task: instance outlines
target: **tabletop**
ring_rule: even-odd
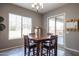
[[[39,41],[43,40],[50,39],[51,36],[49,35],[44,35],[38,36],[34,35],[30,35],[29,38],[34,40]]]

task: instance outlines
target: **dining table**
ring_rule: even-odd
[[[51,36],[49,35],[39,35],[41,36],[37,35],[29,35],[28,37],[32,40],[37,43],[37,56],[42,56],[42,42],[46,41],[46,40],[50,39]]]

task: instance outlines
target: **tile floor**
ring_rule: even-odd
[[[24,56],[24,50],[21,46],[21,48],[16,48],[5,51],[1,51],[0,54],[0,56]],[[78,54],[77,55],[73,53],[62,48],[58,48],[58,56],[77,56]]]

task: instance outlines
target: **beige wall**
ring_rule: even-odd
[[[61,7],[56,9],[44,14],[43,21],[43,31],[44,29],[43,33],[46,33],[47,31],[47,18],[51,16],[57,15],[63,13],[67,14],[65,16],[65,18],[75,18],[73,17],[78,18],[79,18],[79,4],[68,4],[66,5],[65,5]],[[75,32],[69,32],[68,35],[65,31],[65,45],[66,47],[71,49],[78,50],[79,52],[79,46],[78,48],[79,44],[79,31]],[[65,26],[64,25],[64,27],[65,27]]]
[[[8,20],[9,22],[8,18],[8,14],[9,12],[21,15],[28,17],[31,17],[33,21],[32,24],[33,28],[35,26],[42,26],[44,34],[45,33],[47,32],[47,17],[57,15],[63,13],[65,13],[67,15],[64,17],[69,18],[74,18],[75,15],[75,18],[79,18],[79,4],[68,4],[56,9],[44,14],[45,15],[38,14],[34,12],[20,7],[9,4],[0,4],[0,16],[2,16],[6,19],[5,20],[3,23],[6,25],[6,29],[4,31],[0,31],[0,49],[7,48],[15,46],[18,46],[23,44],[23,40],[22,39],[12,40],[8,40]],[[79,36],[79,32],[69,32],[68,35],[65,31],[65,46],[72,49],[77,50],[79,51],[79,46],[78,48],[79,42],[79,38],[78,40]]]
[[[0,16],[3,16],[5,20],[4,21],[3,23],[6,25],[6,29],[4,31],[0,31],[0,49],[8,48],[11,47],[18,46],[23,44],[23,40],[22,39],[10,40],[9,41],[8,36],[9,30],[8,32],[9,28],[9,25],[8,20],[9,22],[8,16],[9,18],[8,14],[10,13],[14,13],[20,15],[26,16],[27,17],[31,17],[33,22],[32,23],[33,28],[35,26],[41,26],[41,15],[34,12],[20,7],[10,4],[0,4]]]

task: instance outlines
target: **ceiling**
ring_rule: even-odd
[[[43,8],[41,10],[40,8],[38,12],[41,13],[45,13],[49,11],[53,10],[62,6],[66,4],[67,3],[43,3]],[[36,12],[36,9],[32,8],[32,6],[30,6],[34,3],[12,3],[15,5],[28,9]]]

